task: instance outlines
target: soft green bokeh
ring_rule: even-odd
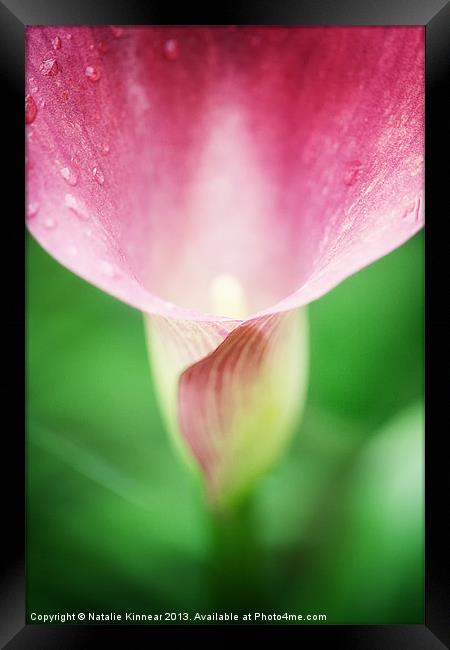
[[[423,621],[423,483],[422,468],[423,416],[423,234],[351,278],[310,307],[311,375],[306,411],[290,450],[261,483],[254,496],[251,514],[234,524],[229,544],[225,524],[210,521],[199,486],[173,452],[156,403],[146,353],[142,315],[77,278],[49,257],[33,240],[27,239],[28,279],[27,314],[27,438],[28,509],[27,530],[27,612],[99,611],[174,612],[216,611],[233,605],[235,611],[262,607],[266,612],[326,613],[328,623],[419,623]]]

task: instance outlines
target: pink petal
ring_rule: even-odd
[[[33,235],[60,262],[94,284],[143,311],[204,320],[210,311],[209,286],[217,275],[229,271],[239,278],[249,299],[249,313],[284,308],[296,307],[322,295],[345,277],[406,241],[423,224],[423,28],[120,28],[78,28],[38,27],[27,29],[27,94],[37,106],[37,115],[27,129],[28,201],[41,205],[40,215],[28,224]]]
[[[285,318],[269,315],[301,306],[321,296],[346,277],[403,243],[423,226],[424,31],[422,27],[318,28],[172,28],[85,28],[35,27],[27,29],[27,204],[29,229],[42,246],[65,266],[107,292],[148,314],[157,348],[167,357],[170,391],[179,386],[177,423],[189,448],[209,478],[211,493],[238,490],[250,476],[233,477],[233,429],[246,411],[259,412],[252,390],[270,380],[267,369],[275,358],[285,358],[271,342],[285,330]],[[242,322],[214,312],[211,286],[225,273],[238,279],[247,303],[247,320]]]
[[[302,309],[286,314],[275,314],[240,323],[229,321],[225,329],[220,324],[179,321],[152,316],[147,322],[151,356],[156,381],[169,430],[178,449],[188,461],[191,456],[196,459],[204,475],[210,499],[215,506],[228,507],[242,497],[255,481],[278,458],[288,442],[293,429],[293,424],[304,403],[308,363],[306,315]]]
[[[222,505],[239,497],[276,459],[284,448],[292,432],[292,425],[304,398],[306,357],[304,349],[295,345],[300,339],[300,323],[291,315],[277,314],[249,321],[234,329],[221,345],[205,358],[189,367],[181,376],[179,384],[179,422],[188,444],[205,473],[211,500]]]

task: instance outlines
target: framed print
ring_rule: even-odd
[[[25,438],[14,442],[18,466],[10,487],[12,512],[20,523],[5,584],[4,642],[8,648],[91,647],[112,635],[126,637],[202,633],[247,634],[263,625],[267,633],[355,648],[443,648],[449,637],[439,546],[443,533],[437,509],[446,478],[433,425],[425,415],[425,310],[431,319],[426,333],[445,332],[441,315],[425,308],[425,216],[438,214],[443,168],[434,164],[441,142],[450,21],[448,3],[380,3],[370,8],[351,3],[286,3],[276,8],[246,7],[232,15],[170,16],[154,2],[147,12],[133,4],[65,5],[1,4],[6,93],[4,103],[18,121],[13,103],[25,91],[25,116],[12,147],[18,168],[17,212],[25,208],[25,285]],[[25,137],[24,160],[16,146]]]

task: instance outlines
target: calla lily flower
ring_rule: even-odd
[[[46,251],[67,268],[104,291],[143,312],[157,389],[175,443],[204,479],[212,501],[219,506],[237,501],[284,450],[304,401],[308,363],[306,306],[349,276],[404,243],[423,226],[424,39],[422,27],[106,27],[49,27],[27,28],[25,120],[26,124],[27,222],[29,230]]]

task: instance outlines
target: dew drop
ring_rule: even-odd
[[[43,222],[43,226],[48,230],[52,230],[56,228],[57,223],[56,222],[53,218],[49,217],[47,217]]]
[[[170,61],[173,61],[177,59],[179,55],[179,47],[178,43],[176,39],[168,39],[164,44],[163,52],[166,59]]]
[[[29,202],[26,207],[26,215],[27,219],[31,219],[35,217],[38,213],[39,209],[39,204],[36,202]]]
[[[74,195],[70,194],[65,194],[65,204],[73,213],[77,218],[83,221],[87,221],[89,218],[85,212],[79,205]]]
[[[103,174],[99,167],[95,166],[94,168],[93,166],[92,172],[94,179],[101,185],[103,185],[105,179]]]
[[[25,124],[31,124],[36,117],[37,113],[37,107],[35,101],[31,95],[25,95]]]
[[[90,44],[89,46],[89,50],[92,51],[94,51],[95,47],[94,44]]]
[[[65,197],[65,202],[66,206],[72,209],[76,209],[78,206],[77,202],[75,198],[72,194],[66,194]]]
[[[421,200],[420,195],[406,210],[403,214],[402,217],[403,220],[413,223],[418,223],[420,220],[420,216]]]
[[[355,184],[359,179],[362,173],[362,166],[360,161],[355,160],[348,164],[347,169],[344,175],[344,184],[347,186],[351,186]]]
[[[58,36],[56,36],[52,41],[53,48],[54,50],[58,50],[61,49],[62,45],[61,38]]]
[[[110,151],[110,145],[108,143],[104,143],[101,148],[102,153],[105,155],[107,155]]]
[[[90,65],[85,68],[85,74],[88,79],[93,82],[95,82],[99,80],[101,75],[100,71],[95,67],[91,65]]]
[[[41,73],[45,76],[55,76],[59,71],[59,66],[55,58],[50,55],[45,58],[41,64],[39,68]]]
[[[68,167],[64,167],[60,169],[60,174],[69,185],[74,186],[77,184],[78,180],[78,175],[75,171]]]
[[[111,278],[115,277],[116,273],[114,268],[113,265],[108,262],[104,260],[103,260],[100,265],[100,269],[103,275],[107,277]]]

